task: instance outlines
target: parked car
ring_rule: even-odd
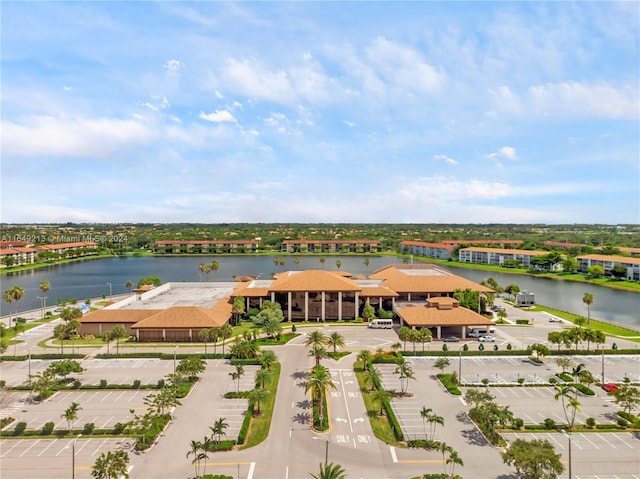
[[[459,338],[455,336],[448,336],[450,337],[445,337],[443,341],[446,342],[459,342]]]
[[[549,318],[549,322],[562,322],[562,319],[555,316],[550,316]]]
[[[615,383],[605,383],[603,384],[602,385],[602,389],[609,393],[615,393],[617,388]]]
[[[486,335],[488,336],[481,336],[479,339],[480,342],[495,342],[495,338],[494,336],[490,336]]]

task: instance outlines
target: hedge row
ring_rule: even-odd
[[[392,429],[394,436],[397,441],[404,441],[404,436],[400,425],[391,406],[391,401],[385,399],[383,406],[388,421]],[[372,364],[381,362],[382,363],[389,363],[391,358],[381,357],[382,358],[377,358],[367,364],[367,369],[373,367]],[[379,378],[375,378],[375,385],[376,389],[380,390],[384,389],[382,385]],[[401,358],[400,353],[396,356]],[[391,362],[395,362],[395,360]]]
[[[31,359],[51,360],[68,359],[82,359],[86,356],[83,354],[67,354],[63,355],[56,353],[49,353],[47,354],[31,354]],[[5,361],[29,361],[29,355],[13,355],[15,356],[2,355],[0,358],[0,362]]]
[[[452,383],[452,374],[448,373],[442,373],[437,375],[438,378],[448,391],[450,393],[453,395],[461,395],[462,393],[457,384]]]

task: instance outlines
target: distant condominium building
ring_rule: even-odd
[[[537,256],[549,253],[545,251],[489,248],[472,247],[459,250],[459,261],[469,263],[484,264],[502,266],[508,261],[518,261],[523,267],[527,268],[531,267],[531,259]]]
[[[582,273],[587,273],[589,267],[596,265],[602,266],[604,269],[605,275],[611,275],[611,269],[615,266],[621,266],[627,269],[626,279],[634,281],[640,281],[640,258],[636,257],[631,257],[607,255],[592,254],[575,257],[579,264],[579,271]]]
[[[289,253],[372,253],[379,252],[381,244],[379,240],[348,240],[325,239],[321,240],[301,239],[295,240],[283,240],[281,244],[281,251]]]
[[[89,241],[81,242],[47,244],[36,246],[25,246],[0,248],[0,267],[6,267],[33,264],[39,261],[43,261],[62,258],[70,258],[88,255],[95,254],[98,246],[96,242]]]
[[[432,243],[417,241],[402,241],[400,244],[402,253],[408,250],[409,254],[420,256],[445,260],[449,258],[454,250],[454,246],[450,244],[440,243]]]
[[[197,254],[250,253],[257,251],[259,243],[255,240],[159,240],[153,243],[153,251],[157,253],[176,254]]]

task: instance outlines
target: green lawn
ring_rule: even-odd
[[[266,439],[269,433],[277,392],[277,388],[281,367],[279,363],[275,363],[271,368],[272,375],[270,381],[264,386],[269,392],[269,397],[266,403],[261,405],[261,415],[256,417],[252,417],[250,425],[245,442],[239,449],[246,449],[258,445]]]
[[[371,393],[366,386],[365,381],[365,376],[363,368],[363,364],[360,360],[354,363],[354,369],[365,405],[371,426],[376,438],[390,445],[398,447],[405,447],[405,443],[401,443],[396,440],[388,420],[385,415],[379,416],[380,405],[372,400]]]

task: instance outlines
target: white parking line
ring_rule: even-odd
[[[38,439],[22,453],[19,457],[23,457],[24,455],[28,453],[28,451],[40,442],[40,439]]]
[[[582,438],[591,444],[596,449],[600,449],[600,447],[598,446],[586,436],[589,436],[584,434],[585,433],[580,433],[580,437]]]
[[[9,453],[22,442],[24,441],[22,440],[18,440],[15,444],[6,451],[0,457],[4,457]],[[2,444],[7,443],[7,441],[2,441]]]
[[[628,444],[623,438],[618,435],[619,434],[614,433],[613,435],[617,438],[628,447],[632,449],[635,449],[632,445]]]
[[[555,442],[558,447],[564,450],[565,449],[564,445],[559,442],[552,433],[547,433],[548,437],[554,442]]]
[[[57,441],[53,440],[49,440],[49,445],[44,448],[38,455],[39,458],[41,456]]]
[[[109,439],[105,439],[92,453],[91,455],[94,456],[99,452],[104,445]],[[87,442],[88,444],[88,441]]]

